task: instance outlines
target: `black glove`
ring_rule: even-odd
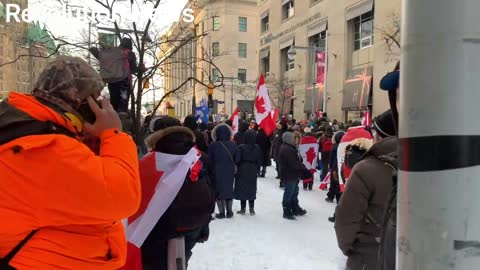
[[[312,173],[307,169],[306,169],[302,172],[302,176],[301,178],[302,180],[307,179],[309,179],[313,177]]]
[[[207,226],[204,226],[197,241],[199,243],[203,243],[207,241],[208,241],[209,237],[209,233],[210,233],[209,229],[209,225],[205,225]]]

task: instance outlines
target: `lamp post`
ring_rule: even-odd
[[[231,114],[233,114],[234,110],[234,103],[233,105],[234,99],[233,92],[234,92],[233,90],[234,82],[239,79],[235,77],[223,77],[223,79],[230,80],[231,80]],[[226,101],[227,100],[223,101],[226,102]],[[225,106],[226,108],[226,103]]]
[[[314,94],[317,83],[317,77],[316,77],[318,65],[318,58],[317,53],[321,52],[325,52],[326,55],[328,55],[327,52],[328,44],[326,40],[325,50],[321,48],[315,46],[311,47],[291,46],[287,53],[289,59],[294,60],[297,54],[297,50],[301,50],[311,52],[314,54],[314,60],[313,62],[315,66],[314,69],[314,73],[312,87],[312,105],[311,109],[312,115],[314,112]],[[323,96],[322,111],[326,112],[326,108],[327,94],[326,96],[327,82],[326,78],[328,63],[328,57],[326,57],[325,65],[324,80],[324,87]]]

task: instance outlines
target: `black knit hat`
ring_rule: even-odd
[[[394,120],[393,115],[391,110],[388,110],[375,118],[373,121],[373,128],[377,133],[380,137],[384,138],[388,137],[395,136],[396,132],[395,131]]]

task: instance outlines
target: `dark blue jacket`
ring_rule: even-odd
[[[212,134],[212,139],[215,141],[208,146],[208,155],[210,163],[214,168],[216,183],[217,200],[222,200],[233,199],[233,190],[236,164],[239,159],[239,154],[237,145],[231,140],[232,136],[232,131],[230,127],[224,124],[220,124],[213,129]]]

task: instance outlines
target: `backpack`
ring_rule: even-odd
[[[367,151],[367,149],[362,148],[356,145],[347,145],[344,159],[344,163],[346,167],[352,169],[356,163],[358,163],[362,158]]]
[[[118,82],[124,80],[131,75],[130,71],[130,67],[128,59],[129,50],[119,47],[114,47],[112,48],[104,49],[99,51],[100,75],[105,82],[109,83],[113,83]]]
[[[0,130],[0,145],[2,145],[22,137],[27,136],[33,135],[56,134],[60,134],[72,137],[76,136],[71,132],[65,128],[57,125],[51,122],[44,122],[36,120],[31,120],[27,121],[20,122],[7,126],[4,130]],[[15,270],[15,268],[9,265],[11,261],[16,255],[35,234],[39,230],[37,229],[32,231],[9,252],[5,257],[0,259],[0,270]],[[15,152],[19,151],[17,147],[13,146],[12,149]]]

